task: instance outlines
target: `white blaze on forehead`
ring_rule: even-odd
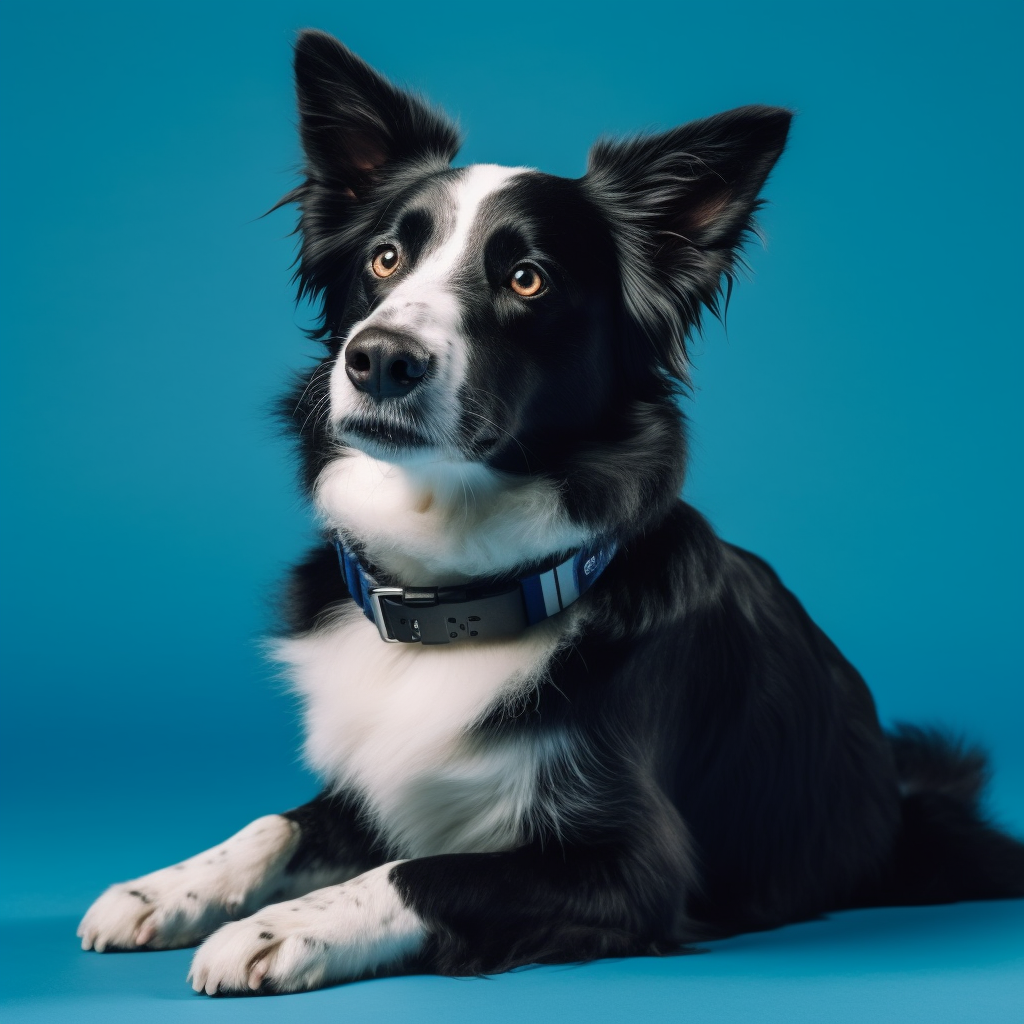
[[[471,165],[459,180],[454,191],[453,200],[456,205],[456,217],[454,230],[438,252],[428,259],[417,272],[447,272],[457,266],[466,248],[482,204],[490,195],[505,186],[511,178],[525,172],[527,168],[513,168],[494,165]]]
[[[417,309],[417,322],[426,313],[429,319],[442,321],[453,331],[457,327],[452,318],[457,315],[453,296],[448,286],[454,271],[462,262],[484,201],[507,184],[510,179],[525,172],[527,168],[513,168],[494,165],[471,165],[451,188],[447,197],[454,210],[454,228],[438,248],[428,251],[417,268],[395,287],[387,299],[364,323],[384,320],[393,325],[411,302]]]

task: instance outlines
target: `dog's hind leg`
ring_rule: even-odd
[[[372,853],[372,839],[358,820],[354,806],[346,799],[325,794],[291,812],[259,818],[225,841],[182,862],[130,881],[112,886],[91,905],[78,928],[83,949],[114,950],[179,948],[196,944],[225,922],[250,914],[267,903],[295,897],[354,876],[382,861]]]

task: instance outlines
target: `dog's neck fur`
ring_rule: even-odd
[[[592,538],[592,532],[568,517],[555,482],[543,477],[513,477],[479,463],[422,460],[408,466],[386,463],[353,449],[327,466],[321,474],[315,492],[316,507],[326,528],[347,538],[388,581],[408,585],[455,585],[477,579],[508,574],[545,560],[552,555],[577,549]]]

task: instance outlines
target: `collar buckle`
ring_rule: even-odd
[[[389,643],[400,643],[398,639],[390,635],[386,617],[381,602],[383,597],[393,597],[402,598],[404,592],[402,587],[374,587],[369,589],[369,599],[374,621],[382,640]]]

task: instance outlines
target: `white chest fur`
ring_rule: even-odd
[[[537,779],[571,755],[566,738],[474,740],[467,731],[493,708],[516,704],[529,696],[546,671],[551,656],[572,631],[575,617],[572,609],[511,639],[484,643],[433,647],[382,643],[374,626],[352,605],[330,625],[300,637],[280,642],[277,651],[305,705],[306,760],[330,785],[358,791],[395,856],[410,857],[447,852],[483,852],[510,848],[523,840],[537,812]]]

